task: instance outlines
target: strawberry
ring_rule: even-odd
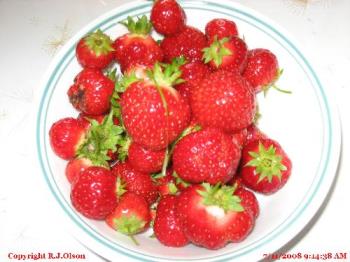
[[[216,36],[219,40],[223,38],[228,37],[229,38],[234,36],[238,36],[238,32],[236,24],[232,21],[227,19],[221,18],[211,19],[206,25],[205,28],[205,33],[207,37],[209,40],[213,40]]]
[[[201,126],[209,126],[219,128],[230,133],[236,132],[241,129],[245,128],[252,123],[255,114],[256,100],[255,96],[251,91],[248,82],[236,72],[230,72],[223,70],[219,70],[212,73],[202,80],[200,85],[192,88],[190,99],[193,116]]]
[[[178,189],[176,185],[176,181],[174,176],[172,175],[173,171],[171,167],[170,169],[167,169],[166,172],[165,176],[162,174],[161,173],[154,176],[153,175],[153,180],[154,180],[157,187],[158,191],[161,196],[169,195],[173,195],[177,193],[178,191]]]
[[[84,170],[75,181],[72,185],[70,197],[71,197],[71,201],[74,208],[83,215],[91,219],[102,220],[113,211],[117,204],[116,187],[116,177],[112,175],[110,171],[102,167],[95,167],[91,166]]]
[[[67,178],[69,183],[73,183],[79,176],[81,172],[85,170],[89,167],[92,166],[92,162],[89,159],[85,158],[73,158],[75,159],[71,159],[67,164],[65,170],[65,174]]]
[[[278,142],[270,139],[261,139],[257,140],[254,140],[243,147],[242,154],[240,175],[242,178],[242,182],[249,188],[257,192],[265,194],[271,194],[277,191],[285,185],[291,173],[292,163],[287,155]]]
[[[215,36],[213,40],[210,42],[210,46],[203,49],[203,57],[204,63],[209,64],[210,67],[215,70],[220,69],[231,70],[237,70],[241,72],[245,66],[247,57],[247,45],[243,40],[238,37],[234,36],[230,38],[226,37],[219,39]]]
[[[116,51],[115,57],[117,61],[120,65],[123,71],[131,64],[138,63],[144,65],[152,65],[158,61],[162,61],[163,57],[163,53],[161,49],[155,40],[150,36],[150,32],[152,28],[152,25],[149,21],[147,17],[144,15],[135,22],[131,17],[128,17],[126,21],[121,23],[128,28],[129,32],[117,38],[114,42],[113,46]]]
[[[210,184],[223,183],[223,184],[230,180],[235,173],[240,159],[240,149],[238,145],[232,142],[231,137],[220,130],[213,128],[205,128],[201,130],[190,134],[181,139],[175,146],[173,154],[173,168],[179,177],[188,182],[194,183],[209,182]]]
[[[155,30],[159,33],[166,36],[175,34],[179,32],[184,29],[186,20],[186,16],[184,11],[180,5],[174,0],[156,0],[152,8],[151,12],[150,19]]]
[[[120,101],[122,118],[126,129],[133,141],[148,149],[156,151],[166,148],[170,143],[174,141],[188,124],[190,120],[190,108],[188,103],[173,87],[173,85],[180,82],[178,77],[181,73],[176,64],[168,65],[163,69],[158,62],[150,73],[150,77],[151,81],[145,81],[141,80],[131,84],[122,95]]]
[[[79,64],[85,68],[102,69],[106,68],[112,61],[114,57],[114,49],[112,46],[112,41],[109,36],[104,33],[99,29],[97,31],[89,34],[81,39],[78,43],[76,47],[76,56]]]
[[[49,133],[50,144],[55,154],[63,159],[67,160],[71,159],[75,157],[81,145],[84,143],[86,135],[86,128],[78,120],[74,118],[69,117],[65,118],[59,120],[52,124]]]
[[[131,166],[129,162],[125,161],[127,162],[122,163],[118,163],[112,168],[112,172],[118,179],[119,195],[126,191],[128,192],[132,192],[143,197],[147,202],[150,205],[156,201],[158,197],[158,193],[156,185],[153,182],[150,174],[138,171]]]
[[[266,134],[265,134],[259,129],[257,125],[253,123],[254,124],[249,125],[246,130],[247,130],[247,132],[246,139],[244,144],[247,144],[251,142],[252,141],[262,139],[266,139],[268,138]]]
[[[74,83],[69,89],[67,93],[70,101],[74,108],[83,113],[89,115],[101,115],[106,113],[111,109],[110,100],[114,90],[114,82],[105,76],[101,71],[94,69],[84,69],[75,77]]]
[[[202,57],[202,49],[207,46],[207,41],[205,35],[199,30],[193,27],[186,26],[182,31],[174,35],[165,37],[160,45],[163,51],[164,55],[164,61],[167,62],[173,61],[172,60],[177,57],[184,56],[187,61],[190,62],[197,61],[201,61]]]
[[[157,207],[156,215],[153,227],[154,233],[156,237],[163,245],[173,247],[181,247],[187,245],[189,242],[182,229],[182,225],[176,213],[177,197],[175,196],[167,195],[162,198],[159,203]]]
[[[232,140],[233,142],[238,144],[241,149],[246,142],[248,133],[247,128],[243,128],[243,129],[237,131],[232,134],[231,133]]]
[[[236,195],[234,187],[218,184],[214,186],[205,183],[201,185],[194,185],[181,192],[178,198],[177,207],[177,214],[182,224],[185,235],[193,244],[210,249],[218,249],[223,247],[230,242],[240,242],[250,233],[254,225],[254,219],[249,211],[245,209],[241,202],[241,198]]]
[[[258,216],[260,212],[259,204],[257,199],[254,193],[241,186],[242,187],[237,187],[235,194],[236,195],[241,198],[241,204],[247,211],[251,213],[254,219],[256,219]]]
[[[189,97],[192,86],[196,86],[199,85],[200,81],[210,73],[209,67],[201,62],[197,61],[196,62],[192,62],[188,63],[185,64],[180,67],[181,72],[181,78],[186,81],[184,82],[179,84],[175,86],[175,87],[183,97]]]
[[[134,243],[138,245],[137,241],[133,236],[146,230],[149,226],[151,220],[151,216],[149,207],[147,202],[140,196],[131,192],[126,192],[120,199],[119,203],[110,214],[106,217],[105,221],[110,227],[119,232],[126,235],[130,236]]]
[[[128,160],[129,162],[136,170],[147,173],[154,173],[160,171],[162,168],[162,166],[166,152],[165,150],[154,151],[143,148],[141,145],[132,142],[128,150]]]

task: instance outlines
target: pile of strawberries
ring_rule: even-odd
[[[58,156],[68,161],[66,168],[66,176],[71,185],[71,202],[75,209],[87,218],[105,221],[112,229],[130,236],[136,242],[135,235],[153,226],[154,235],[163,245],[180,248],[190,243],[210,249],[223,248],[227,243],[243,241],[252,230],[259,213],[259,204],[253,191],[266,195],[274,193],[287,183],[293,165],[279,143],[269,138],[255,126],[257,118],[256,94],[275,86],[275,82],[281,74],[276,57],[271,51],[262,48],[250,50],[244,40],[238,36],[238,29],[233,21],[220,18],[209,21],[205,28],[205,33],[186,24],[186,16],[182,7],[174,0],[155,0],[149,19],[145,16],[128,19],[122,22],[130,32],[113,40],[100,30],[89,34],[79,41],[76,48],[76,57],[82,69],[75,78],[67,93],[70,103],[79,113],[77,118],[68,117],[53,123],[49,133],[51,147]],[[157,42],[150,34],[153,29],[165,37]]]

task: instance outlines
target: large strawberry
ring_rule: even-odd
[[[234,193],[236,187],[215,185],[203,184],[204,185],[193,185],[180,193],[177,205],[177,214],[182,223],[183,229],[186,236],[193,244],[210,249],[218,249],[223,247],[230,242],[240,242],[250,233],[254,225],[254,219],[251,213],[241,205],[241,199]]]
[[[193,116],[197,120],[200,125],[205,126],[217,127],[228,132],[235,132],[246,127],[252,123],[255,114],[256,102],[255,94],[252,93],[250,86],[247,81],[236,72],[230,72],[223,70],[218,70],[202,80],[200,85],[192,88],[190,97]]]
[[[150,36],[150,32],[152,28],[152,25],[149,21],[147,17],[144,15],[135,22],[131,17],[128,17],[126,21],[122,22],[128,29],[130,32],[121,36],[116,39],[113,45],[116,51],[116,59],[120,64],[123,72],[130,64],[138,63],[145,65],[153,65],[154,63],[163,59],[163,53],[161,49],[158,45],[156,41]]]
[[[49,133],[50,144],[52,149],[55,153],[55,154],[64,159],[67,160],[74,158],[78,153],[80,146],[84,143],[86,136],[87,131],[85,126],[81,124],[78,120],[74,118],[69,117],[65,118],[59,120],[52,124]]]
[[[190,108],[188,103],[173,87],[174,84],[179,83],[179,78],[181,71],[173,64],[167,66],[163,69],[157,62],[153,70],[150,74],[151,81],[145,81],[141,80],[131,84],[122,95],[120,101],[121,107],[121,111],[123,122],[128,133],[134,142],[139,144],[148,149],[155,150],[160,150],[165,148],[178,137],[184,128],[189,124],[190,118]]]
[[[103,69],[107,67],[112,61],[114,57],[114,49],[112,46],[112,41],[109,36],[104,33],[99,29],[97,31],[89,34],[81,39],[78,43],[76,49],[76,56],[78,61],[82,66],[86,68]]]
[[[235,70],[242,71],[246,64],[247,54],[247,46],[245,42],[238,37],[234,36],[232,37],[227,37],[220,39],[216,37],[210,42],[210,46],[203,49],[203,58],[205,63],[208,63],[211,68],[215,70],[220,69],[231,70],[229,71]]]
[[[108,169],[101,167],[89,167],[81,173],[77,179],[72,184],[71,193],[70,197],[74,208],[83,215],[89,218],[100,220],[104,218],[113,211],[117,204],[116,177],[112,175]]]
[[[132,192],[141,196],[146,200],[149,205],[150,205],[156,201],[158,197],[158,193],[156,185],[153,182],[150,174],[138,171],[132,167],[128,161],[122,163],[118,163],[112,168],[112,172],[118,179],[119,195],[122,195],[125,191]]]
[[[163,244],[167,246],[176,247],[181,247],[187,245],[189,242],[182,229],[182,225],[180,220],[177,215],[176,211],[177,197],[172,195],[167,195],[162,198],[158,204],[155,218],[153,227],[154,233],[157,239]]]
[[[88,115],[101,115],[106,113],[111,109],[110,100],[114,90],[114,82],[104,75],[101,71],[94,69],[84,69],[75,77],[74,83],[69,89],[67,93],[70,101],[73,106],[79,111],[84,113]]]
[[[230,38],[228,37],[238,36],[238,30],[236,24],[232,21],[227,19],[221,18],[216,18],[211,20],[206,24],[205,29],[206,36],[207,36],[209,40],[214,40],[214,39],[216,35],[217,39],[221,39],[226,37]]]
[[[163,35],[173,35],[181,31],[185,26],[186,20],[186,16],[184,11],[180,5],[174,0],[156,0],[152,8],[150,18],[154,28],[157,32]]]
[[[213,128],[206,128],[196,132],[194,132],[181,139],[175,146],[173,157],[173,168],[179,177],[188,182],[195,183],[208,182],[211,184],[215,184],[220,182],[224,184],[232,178],[237,168],[240,158],[240,148],[238,144],[232,142],[231,137],[220,130]]]
[[[151,220],[151,216],[149,207],[147,202],[140,196],[136,194],[131,192],[126,192],[120,199],[118,204],[112,212],[107,216],[105,220],[108,225],[115,230],[123,234],[130,236],[134,243],[139,244],[134,237],[135,234],[140,233],[146,230],[149,226]]]
[[[174,35],[170,36],[164,38],[160,45],[164,53],[164,58],[165,62],[169,62],[173,59],[182,55],[183,55],[188,62],[201,61],[202,57],[202,49],[206,47],[207,43],[206,36],[199,30],[193,27],[186,26],[182,31]]]
[[[255,191],[265,194],[271,194],[277,191],[285,185],[290,176],[292,167],[292,163],[287,155],[278,142],[270,139],[257,139],[259,140],[254,140],[243,147],[242,154],[240,175],[244,184],[245,185]]]

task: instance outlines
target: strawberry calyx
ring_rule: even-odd
[[[277,176],[280,181],[283,174],[280,172],[287,170],[286,166],[282,164],[282,156],[275,153],[277,148],[272,145],[270,145],[267,149],[259,140],[258,151],[259,152],[251,151],[248,152],[252,159],[245,166],[255,167],[255,173],[259,176],[258,183],[262,181],[262,180],[266,178],[270,184],[274,176]]]
[[[211,62],[212,60],[216,67],[218,67],[222,64],[223,60],[223,57],[227,56],[232,54],[232,51],[224,46],[224,44],[228,42],[229,38],[228,37],[224,37],[224,38],[218,40],[217,36],[215,36],[213,41],[210,46],[203,49],[203,59],[205,64]]]
[[[89,34],[84,38],[85,43],[88,48],[93,51],[96,56],[105,55],[115,50],[114,49],[111,44],[113,43],[109,36],[104,33],[99,29],[97,31]]]
[[[136,82],[141,80],[136,75],[135,71],[131,71],[129,74],[125,74],[120,78],[116,81],[115,86],[115,92],[117,93],[121,93],[125,92],[128,87],[132,84]]]
[[[111,111],[109,115],[105,117],[101,124],[97,121],[93,119],[89,119],[91,126],[87,133],[85,141],[81,145],[78,150],[78,158],[85,158],[90,159],[93,165],[98,166],[109,168],[108,161],[111,160],[108,154],[109,151],[116,152],[117,150],[117,146],[120,142],[123,136],[124,130],[123,126],[115,125],[113,121],[113,112]]]
[[[235,186],[222,185],[219,183],[213,186],[208,183],[203,183],[202,186],[204,190],[199,189],[197,192],[203,199],[202,204],[208,207],[213,206],[220,208],[226,213],[230,211],[239,212],[245,211],[241,203],[241,199],[237,195],[233,195],[237,187]]]
[[[126,184],[118,175],[116,185],[116,194],[118,201],[122,195],[127,192],[126,188]]]
[[[272,82],[263,86],[262,85],[262,90],[265,97],[267,93],[270,88],[272,88],[282,93],[289,94],[290,94],[293,92],[289,90],[285,90],[280,88],[276,85],[276,83],[279,79],[283,73],[283,69],[278,69],[276,75],[276,76]]]
[[[139,36],[144,36],[142,37],[149,35],[152,28],[152,24],[149,20],[146,15],[141,16],[143,17],[137,17],[137,21],[133,21],[135,20],[130,16],[128,16],[126,20],[121,22],[120,23],[127,27],[128,31],[132,34]]]
[[[123,234],[130,236],[133,241],[136,245],[140,245],[139,244],[133,236],[143,230],[146,224],[146,222],[135,215],[128,216],[124,215],[120,216],[122,217],[112,219],[117,231]]]
[[[178,185],[182,187],[182,188],[186,188],[190,186],[190,183],[189,183],[185,181],[181,178],[178,175],[174,170],[173,173],[174,174],[172,174],[175,179],[175,185]]]

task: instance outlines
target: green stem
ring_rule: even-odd
[[[290,94],[293,92],[289,90],[287,90],[281,89],[276,86],[277,85],[272,85],[272,89],[273,88],[278,91],[283,93]]]
[[[137,246],[141,245],[139,243],[134,236],[135,235],[129,235],[130,238],[135,245]]]

